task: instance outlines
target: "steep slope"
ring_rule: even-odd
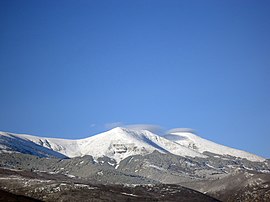
[[[29,154],[41,157],[49,157],[66,158],[66,156],[58,152],[51,149],[47,148],[42,145],[38,143],[33,142],[33,141],[23,137],[24,136],[9,133],[1,132],[0,133],[0,153],[13,153],[15,152],[20,153]],[[33,136],[32,136],[32,138],[38,138]]]
[[[53,138],[41,137],[23,134],[11,134],[15,137],[25,140],[27,140],[46,148],[60,153],[71,158],[74,157],[78,156],[82,156],[81,150],[78,143],[80,141],[78,140],[73,140],[65,139]]]
[[[191,130],[187,129],[188,130],[179,129],[175,129],[168,132],[170,133],[166,135],[163,137],[178,144],[194,150],[201,153],[205,152],[209,152],[220,155],[228,155],[243,158],[245,158],[251,161],[265,161],[265,159],[256,155],[240,150],[221,145],[208,140],[202,138],[194,134]]]

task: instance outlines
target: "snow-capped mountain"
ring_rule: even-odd
[[[96,158],[106,156],[114,159],[119,162],[121,160],[132,155],[142,154],[140,155],[148,154],[156,150],[163,153],[170,153],[183,156],[200,157],[207,157],[198,152],[180,145],[150,132],[146,130],[134,130],[118,127],[111,130],[88,138],[76,140],[71,140],[40,137],[22,134],[0,133],[0,143],[2,152],[13,151],[25,153],[17,149],[19,147],[31,154],[35,154],[32,148],[44,148],[45,152],[46,150],[58,152],[54,154],[49,153],[43,156],[54,156],[59,157],[58,153],[62,154],[68,157],[72,157],[90,155]],[[16,147],[13,145],[16,144]]]
[[[156,150],[162,153],[170,153],[181,156],[206,158],[208,156],[202,153],[206,151],[221,155],[228,155],[245,158],[251,161],[264,161],[265,159],[261,157],[239,150],[234,149],[217,144],[199,137],[191,132],[172,131],[171,133],[162,137],[146,130],[141,130],[129,129],[117,127],[111,130],[85,139],[71,140],[40,137],[28,135],[0,132],[0,152],[13,152],[26,153],[44,157],[51,156],[63,158],[64,157],[70,157],[70,158],[79,156],[90,155],[96,158],[106,156],[119,162],[126,157],[134,155],[143,155],[151,153]]]
[[[207,152],[209,152],[220,155],[228,155],[243,158],[245,158],[251,161],[264,161],[265,159],[256,155],[240,150],[221,145],[208,140],[202,138],[194,134],[194,132],[190,129],[174,129],[170,131],[169,130],[168,134],[164,136],[165,138],[174,142],[178,143],[178,144],[191,149],[200,153]]]
[[[202,157],[206,157],[198,152],[180,145],[155,134],[146,130],[135,130],[117,127],[111,130],[89,138],[83,139],[78,141],[79,146],[83,155],[89,154],[95,157],[107,156],[113,158],[117,161],[119,161],[129,156],[134,155],[140,154],[142,155],[151,153],[156,150],[162,153],[170,153],[183,156],[187,156],[196,157],[194,156]]]
[[[182,185],[203,193],[211,194],[222,201],[227,201],[228,198],[239,202],[239,194],[248,198],[244,201],[269,201],[269,182],[270,165],[267,160],[252,154],[220,145],[197,136],[191,130],[174,130],[162,137],[147,130],[139,129],[128,129],[118,127],[103,133],[83,139],[73,140],[40,137],[28,135],[0,132],[0,168],[1,174],[0,187],[10,191],[23,190],[22,194],[28,193],[35,196],[44,196],[48,200],[47,195],[59,198],[59,194],[65,196],[72,190],[73,196],[76,186],[80,186],[79,191],[85,199],[85,193],[92,193],[100,189],[93,188],[93,184],[116,184],[119,193],[119,185],[124,184],[125,191],[121,191],[117,196],[124,196],[129,185],[133,189],[127,193],[135,200],[134,196],[139,196],[139,200],[143,200],[141,190],[133,187],[152,184],[149,188],[153,190],[153,184],[163,185],[170,184],[168,188],[158,189],[158,193],[162,192],[162,201],[167,201],[163,196],[167,194],[163,190],[171,190],[172,184]],[[91,192],[85,192],[85,189],[90,186]],[[138,190],[140,195],[135,194],[134,190]],[[29,179],[29,175],[35,178],[35,180]],[[174,201],[183,197],[179,195]],[[91,185],[83,184],[90,181]],[[151,199],[153,194],[151,190]],[[112,190],[111,186],[108,190]]]

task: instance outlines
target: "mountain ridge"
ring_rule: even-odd
[[[176,131],[171,131],[170,134],[165,135],[165,139],[166,138],[180,144],[180,145],[185,146],[190,148],[191,147],[196,151],[201,152],[199,153],[209,152],[220,155],[229,155],[244,158],[246,158],[251,161],[262,161],[266,160],[266,159],[257,155],[241,150],[222,145],[209,140],[203,138],[197,135],[193,132],[183,131],[178,131],[174,130]]]
[[[93,156],[95,158],[106,156],[119,162],[126,157],[139,154],[142,155],[148,154],[156,150],[162,153],[169,153],[181,156],[208,158],[207,152],[210,153],[225,157],[228,155],[240,158],[245,158],[251,161],[257,161],[261,162],[267,160],[262,157],[241,150],[235,149],[215,143],[209,140],[204,139],[194,134],[192,130],[173,131],[169,134],[161,136],[147,130],[137,130],[120,127],[116,127],[108,131],[82,139],[72,140],[56,138],[49,138],[23,134],[17,134],[4,132],[0,132],[0,152],[24,152],[19,150],[17,145],[22,145],[24,150],[29,151],[30,154],[35,152],[39,148],[49,156],[53,156],[58,157],[62,155],[62,158],[67,157],[71,158],[80,156],[89,155]],[[30,145],[32,141],[34,145]]]

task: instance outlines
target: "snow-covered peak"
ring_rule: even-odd
[[[177,130],[171,130],[170,133],[164,136],[167,139],[175,142],[181,145],[199,152],[202,153],[207,151],[213,153],[221,155],[228,155],[243,158],[245,158],[251,161],[264,161],[265,159],[256,155],[240,150],[221,145],[208,140],[202,138],[196,135],[193,131]]]
[[[91,137],[86,139],[79,140],[79,144],[83,155],[90,154],[95,157],[107,156],[115,159],[119,161],[129,156],[134,155],[140,154],[142,155],[150,153],[156,150],[163,153],[172,153],[177,155],[186,156],[190,156],[194,157],[197,156],[201,157],[205,157],[205,156],[188,148],[186,148],[157,135],[150,132],[146,130],[136,130],[118,127],[111,130]]]
[[[125,132],[125,134],[129,132],[130,131],[126,128],[122,127],[116,127],[108,131],[107,132],[111,131],[110,132],[110,133],[119,134],[124,134]]]

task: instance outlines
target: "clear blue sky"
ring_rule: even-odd
[[[135,0],[111,1],[99,0],[54,0],[42,1],[0,0],[0,130],[21,133],[25,133],[42,136],[68,138],[82,138],[105,130],[108,124],[116,122],[127,124],[146,123],[160,125],[166,129],[177,127],[187,127],[196,129],[201,136],[229,146],[249,151],[270,158],[270,4],[268,0],[195,1],[189,0]]]

